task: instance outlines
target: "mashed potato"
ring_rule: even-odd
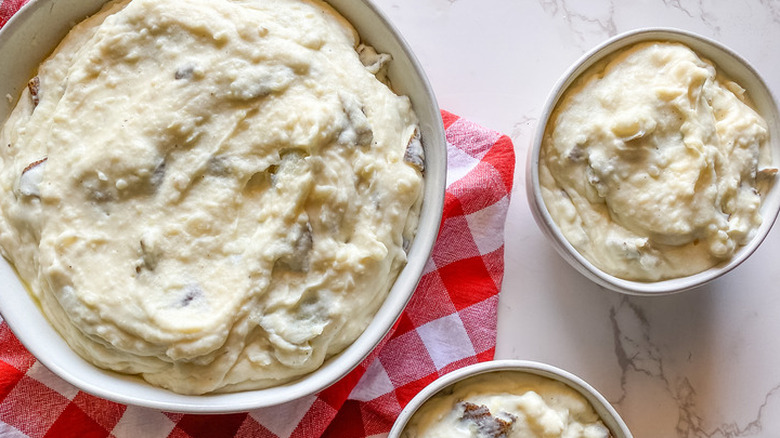
[[[563,383],[539,376],[521,372],[505,371],[478,375],[455,384],[428,400],[412,417],[401,436],[405,438],[509,438],[560,437],[609,438],[611,434],[591,405],[583,396]]]
[[[317,369],[326,358],[344,349],[360,335],[381,304],[406,260],[405,249],[414,235],[421,203],[423,160],[416,119],[408,98],[397,96],[377,78],[389,58],[361,45],[353,28],[327,5],[315,0],[134,0],[110,3],[100,13],[76,26],[39,69],[0,132],[1,151],[0,247],[39,302],[43,312],[76,352],[99,367],[140,375],[152,384],[189,394],[259,388],[280,384]]]
[[[681,44],[652,42],[635,45],[607,63],[591,70],[568,91],[554,112],[542,145],[539,172],[546,207],[568,241],[593,264],[611,274],[628,280],[655,281],[695,274],[727,260],[751,239],[762,220],[759,212],[763,188],[772,183],[776,169],[765,168],[771,161],[768,145],[768,130],[765,121],[750,107],[743,88],[720,75],[712,65]]]

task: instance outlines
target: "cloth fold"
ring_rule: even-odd
[[[498,296],[503,279],[504,225],[512,189],[515,159],[513,145],[508,137],[442,110],[448,148],[448,176],[443,218],[437,241],[418,287],[403,314],[377,348],[354,370],[338,382],[320,393],[275,407],[227,415],[194,415],[164,412],[111,402],[80,391],[43,367],[23,346],[0,317],[0,437],[113,437],[117,438],[154,437],[185,438],[259,437],[284,438],[323,436],[327,437],[354,438],[386,434],[402,408],[425,386],[443,374],[470,364],[493,359],[495,349]],[[27,0],[0,0],[0,28],[4,25]]]

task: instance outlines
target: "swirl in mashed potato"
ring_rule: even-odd
[[[567,240],[591,263],[611,274],[628,280],[655,281],[695,274],[730,259],[741,246],[746,245],[762,222],[760,211],[762,192],[773,182],[776,169],[766,167],[771,161],[768,143],[769,134],[766,122],[749,105],[743,89],[717,72],[715,66],[682,44],[650,41],[633,46],[605,64],[592,68],[567,92],[555,110],[544,137],[539,166],[542,194],[548,210]]]
[[[195,394],[275,386],[310,372],[358,338],[379,307],[406,260],[405,249],[415,233],[422,196],[422,155],[416,117],[407,98],[397,96],[377,76],[389,58],[361,45],[353,28],[329,6],[316,0],[134,0],[109,3],[101,12],[77,25],[42,65],[2,129],[0,245],[55,327],[77,353],[100,367],[140,375],[149,382],[181,393]]]

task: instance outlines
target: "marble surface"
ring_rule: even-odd
[[[611,401],[636,437],[780,437],[780,338],[780,226],[776,227],[752,258],[729,274],[704,287],[676,295],[661,297],[629,297],[594,286],[559,257],[534,223],[525,197],[524,170],[527,148],[548,93],[563,72],[586,51],[613,35],[636,28],[655,26],[683,28],[715,39],[740,53],[757,68],[776,96],[780,96],[780,0],[642,0],[630,2],[601,0],[375,0],[405,36],[427,72],[442,108],[509,135],[517,148],[517,168],[514,193],[506,229],[506,274],[500,301],[497,357],[539,360],[567,369],[588,381]]]

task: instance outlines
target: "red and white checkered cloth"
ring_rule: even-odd
[[[117,437],[219,438],[224,437],[364,437],[386,434],[402,408],[423,387],[445,373],[464,366],[494,358],[498,296],[503,276],[504,224],[512,187],[515,158],[512,144],[509,138],[446,112],[442,112],[448,146],[448,176],[443,221],[438,238],[419,285],[403,314],[379,347],[353,371],[334,385],[318,394],[275,407],[228,415],[194,415],[170,413],[114,403],[80,391],[51,373],[30,355],[0,318],[0,437]],[[0,28],[26,0],[0,0]]]
[[[2,28],[5,24],[23,5],[30,0],[0,0],[0,28]]]

